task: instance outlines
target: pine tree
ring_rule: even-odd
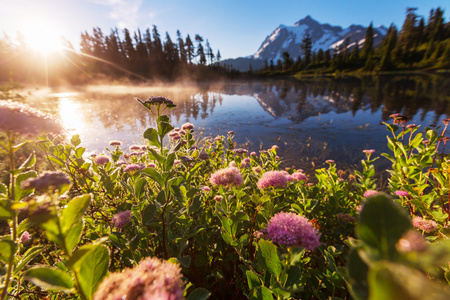
[[[194,55],[194,47],[191,39],[190,38],[189,33],[186,38],[185,46],[186,48],[186,53],[187,59],[189,64],[192,64],[192,62]]]
[[[311,37],[308,32],[303,36],[302,41],[300,47],[303,53],[303,55],[304,65],[307,66],[310,64],[311,60],[312,41]]]
[[[373,54],[373,42],[374,38],[373,23],[371,22],[368,28],[367,28],[365,36],[365,40],[362,49],[362,56],[366,59],[371,55]]]

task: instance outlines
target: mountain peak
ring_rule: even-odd
[[[294,26],[305,25],[314,25],[319,24],[319,22],[315,20],[309,15],[306,16],[306,17],[300,20],[294,24]]]

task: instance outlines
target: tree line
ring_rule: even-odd
[[[282,54],[282,59],[275,61],[266,59],[264,69],[257,73],[267,75],[279,73],[293,73],[297,72],[308,73],[329,73],[351,71],[389,71],[419,69],[443,69],[450,68],[450,23],[445,23],[444,12],[441,8],[431,9],[427,22],[416,14],[417,8],[407,8],[405,21],[399,31],[393,23],[389,28],[380,45],[374,49],[374,31],[372,22],[367,29],[364,41],[361,46],[357,40],[352,41],[348,38],[333,49],[312,51],[313,41],[309,34],[304,35],[301,44],[301,52],[295,60],[287,51]]]
[[[162,38],[156,25],[151,29],[147,28],[143,33],[140,29],[132,32],[126,28],[120,31],[116,28],[111,29],[111,33],[105,34],[100,27],[93,28],[91,32],[86,31],[82,32],[79,50],[75,50],[75,48],[69,41],[64,39],[64,50],[52,53],[43,59],[42,55],[32,50],[20,36],[16,42],[6,35],[0,39],[0,63],[4,71],[0,73],[0,81],[39,82],[46,81],[52,83],[58,83],[65,81],[72,83],[83,83],[98,79],[117,79],[160,80],[164,81],[180,79],[188,75],[193,80],[207,78],[215,78],[230,77],[235,71],[220,67],[221,55],[220,50],[214,51],[208,40],[196,33],[193,39],[189,34],[184,38],[178,29],[176,40],[173,40],[167,31],[164,38]]]

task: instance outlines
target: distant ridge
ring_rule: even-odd
[[[332,50],[342,44],[346,38],[349,38],[349,47],[352,48],[357,40],[360,48],[363,44],[367,27],[360,25],[352,25],[346,28],[341,27],[328,24],[322,24],[308,15],[297,22],[293,26],[279,25],[262,43],[256,53],[248,57],[235,59],[225,60],[221,63],[230,65],[241,71],[247,71],[251,63],[253,70],[259,69],[263,65],[264,60],[270,61],[271,59],[275,65],[277,60],[282,58],[282,53],[286,51],[294,59],[302,55],[300,45],[305,34],[309,34],[312,40],[312,50],[317,52],[320,48],[324,51],[328,50]],[[388,30],[382,26],[374,28],[374,47],[380,44]]]

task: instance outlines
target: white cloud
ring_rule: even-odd
[[[142,0],[91,0],[91,2],[109,7],[109,17],[116,22],[116,24],[119,28],[123,28],[134,29],[138,27],[138,21],[140,10],[142,4]]]

